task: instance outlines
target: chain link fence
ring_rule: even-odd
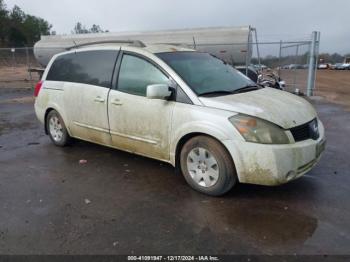
[[[0,48],[0,88],[3,87],[32,88],[40,78],[39,74],[30,71],[29,68],[36,68],[40,67],[34,56],[32,47],[25,47],[21,48]]]
[[[296,90],[300,90],[305,93],[307,92],[306,88],[308,83],[308,76],[310,72],[309,68],[310,66],[310,56],[311,42],[302,42],[298,43],[285,45],[282,44],[280,47],[280,59],[281,63],[278,69],[278,72],[281,78],[285,80],[287,84],[287,88],[289,91]],[[317,67],[316,64],[311,69],[311,74],[315,75]],[[311,77],[315,80],[315,76]],[[315,55],[318,56],[318,54]],[[314,60],[317,61],[317,59]]]
[[[252,62],[260,69],[262,74],[274,73],[280,77],[286,83],[285,90],[291,92],[297,92],[305,94],[312,95],[315,85],[320,38],[319,32],[313,32],[310,36],[306,37],[302,40],[284,41],[274,41],[254,42],[254,52]]]
[[[308,85],[310,88],[310,81],[314,83],[316,74],[319,39],[319,35],[314,43],[311,38],[301,41],[278,41],[272,42],[264,41],[258,42],[258,39],[249,43],[246,48],[240,43],[221,44],[214,48],[216,55],[225,57],[226,62],[233,64],[235,66],[249,66],[253,67],[263,75],[268,75],[272,73],[278,75],[286,84],[285,90],[293,92],[297,89],[306,94]],[[40,75],[36,72],[30,69],[42,67],[35,59],[32,47],[24,47],[22,48],[0,48],[0,87],[8,87],[27,88],[34,87],[35,83],[40,79]],[[235,58],[240,56],[241,64],[234,63]],[[229,57],[230,54],[234,54],[232,50],[240,52],[235,54],[235,57]],[[198,44],[196,48],[200,50],[205,47]],[[246,55],[247,59],[241,57]],[[313,65],[310,71],[310,64]],[[243,46],[238,49],[237,46]],[[311,57],[314,60],[310,61]]]

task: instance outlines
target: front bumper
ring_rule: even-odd
[[[299,177],[310,171],[319,160],[325,145],[326,140],[325,139],[324,128],[320,120],[319,122],[319,131],[320,135],[317,140],[310,139],[292,144],[280,145],[269,145],[246,142],[242,141],[224,140],[223,143],[231,154],[235,165],[239,181],[242,183],[247,183],[265,185],[277,185],[286,183]]]

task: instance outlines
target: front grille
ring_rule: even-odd
[[[319,138],[319,134],[318,127],[317,119],[315,119],[311,121],[302,125],[292,128],[290,130],[294,138],[295,142],[297,142],[309,139],[317,140]]]

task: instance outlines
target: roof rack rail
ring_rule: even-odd
[[[102,41],[98,41],[90,42],[79,44],[75,44],[75,42],[73,41],[75,45],[73,46],[67,47],[66,50],[69,50],[81,47],[93,45],[100,44],[117,43],[123,43],[130,44],[130,46],[141,47],[146,47],[146,46],[142,41],[138,40],[106,40]]]
[[[163,43],[156,43],[153,45],[169,45],[182,47],[189,48],[194,48],[194,44],[184,43],[168,42],[163,42],[165,43],[161,42]]]

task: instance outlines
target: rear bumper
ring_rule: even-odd
[[[326,142],[324,132],[324,128],[321,122],[319,120],[319,127],[320,137],[316,140],[310,139],[292,144],[282,145],[268,145],[252,143],[240,141],[224,140],[222,142],[231,154],[235,164],[239,181],[243,183],[247,183],[265,185],[277,185],[285,183],[300,177],[312,169],[317,163],[319,161]]]

